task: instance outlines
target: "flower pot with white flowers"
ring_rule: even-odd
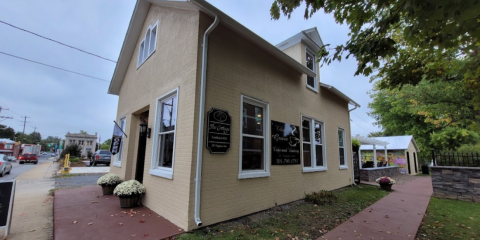
[[[114,195],[119,197],[120,201],[121,208],[129,208],[137,206],[137,205],[141,198],[146,192],[146,189],[143,184],[142,184],[136,180],[129,180],[120,184],[115,188],[113,193]]]
[[[381,177],[377,179],[376,178],[376,182],[380,184],[381,189],[388,191],[391,191],[392,185],[396,183],[397,182],[393,179],[389,177],[383,176],[385,177]]]
[[[102,187],[103,195],[112,195],[114,190],[117,185],[123,182],[121,178],[117,175],[112,173],[108,173],[104,175],[97,180],[97,184],[101,186]]]

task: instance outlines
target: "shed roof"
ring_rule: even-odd
[[[9,139],[1,138],[0,139],[0,143],[7,143],[12,144],[16,142]]]
[[[412,142],[417,152],[421,152],[420,151],[412,135],[408,135],[404,136],[394,136],[382,137],[378,137],[370,138],[376,140],[388,142],[389,143],[387,146],[387,150],[404,150],[408,149],[410,142]],[[373,146],[371,145],[362,145],[359,150],[373,150]],[[376,146],[377,151],[378,150],[384,150],[384,146],[378,145],[380,146]]]

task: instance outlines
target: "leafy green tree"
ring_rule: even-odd
[[[15,130],[13,128],[9,127],[5,126],[7,125],[1,125],[0,123],[0,138],[4,138],[14,140],[15,134]]]
[[[86,131],[82,130],[81,129],[79,133],[82,134],[88,134]]]
[[[111,143],[112,140],[110,139],[108,139],[104,141],[101,146],[100,149],[105,150],[106,150],[110,149]]]
[[[71,157],[81,157],[81,155],[82,147],[80,145],[76,144],[69,144],[61,153],[60,157],[63,158],[64,158],[66,154],[70,154]]]
[[[29,134],[30,138],[32,143],[37,144],[41,142],[41,134],[38,132],[33,132]]]
[[[350,30],[349,39],[346,43],[333,48],[334,54],[330,56],[328,44],[320,53],[325,63],[329,63],[333,60],[341,61],[344,52],[347,58],[352,55],[356,58],[359,64],[355,74],[369,75],[373,69],[379,67],[382,59],[393,56],[403,47],[394,40],[394,34],[399,34],[403,37],[405,46],[416,46],[434,53],[440,54],[446,49],[459,49],[465,56],[478,53],[479,48],[477,44],[480,36],[480,1],[430,0],[417,1],[413,0],[378,0],[374,1],[356,0],[347,1],[339,0],[274,0],[270,12],[273,19],[279,19],[282,13],[289,18],[292,12],[304,2],[306,7],[304,17],[308,18],[318,11],[322,10],[326,13],[332,13],[337,23],[346,24]]]
[[[30,135],[26,134],[24,134],[21,132],[16,132],[15,136],[17,141],[19,141],[25,144],[32,144],[33,142]]]

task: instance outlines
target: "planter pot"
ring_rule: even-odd
[[[392,185],[390,184],[380,184],[381,189],[385,190],[386,191],[391,191]]]
[[[135,196],[131,196],[119,197],[121,208],[131,208],[137,206],[137,205],[141,198],[141,195],[133,195]]]
[[[113,195],[113,192],[116,186],[117,185],[112,185],[114,186],[102,186],[103,195]]]
[[[429,174],[429,169],[428,165],[423,165],[421,166],[422,170],[422,174]]]

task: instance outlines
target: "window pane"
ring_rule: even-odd
[[[308,120],[303,120],[302,123],[302,131],[303,141],[306,142],[310,142],[310,121]]]
[[[341,165],[345,165],[345,158],[344,154],[345,156],[344,148],[339,148],[340,164]]]
[[[344,139],[343,134],[343,130],[338,130],[338,136],[339,142],[339,146],[342,147],[344,146],[344,141],[343,137]]]
[[[145,51],[144,55],[146,59],[149,55],[150,38],[150,36],[151,30],[149,29],[147,32],[145,40]]]
[[[173,154],[174,133],[170,133],[168,134],[160,134],[159,137],[159,141],[160,147],[159,145],[160,152],[159,156],[160,156],[159,162],[159,166],[161,167],[165,167],[172,168]]]
[[[315,88],[315,79],[313,77],[307,76],[307,84],[313,88]]]
[[[303,161],[304,167],[310,167],[312,166],[311,157],[311,145],[309,144],[303,144]]]
[[[155,49],[156,34],[157,28],[156,26],[154,29],[153,28],[151,34],[150,39],[149,54],[152,54]]]
[[[264,154],[263,149],[263,139],[247,137],[243,137],[242,162],[242,170],[260,170],[264,169],[264,163],[263,158]]]
[[[162,120],[160,128],[160,132],[163,132],[175,130],[176,120],[173,116],[177,107],[177,99],[176,95],[172,97],[163,101],[162,104]]]
[[[306,64],[309,69],[313,71],[314,71],[314,56],[311,54],[307,52],[306,53]]]
[[[322,125],[320,123],[316,122],[315,123],[315,144],[320,144],[321,146],[322,142]]]
[[[263,108],[247,103],[243,103],[243,134],[255,135],[262,136],[263,134]]]
[[[140,64],[142,63],[144,58],[143,59],[144,49],[144,42],[142,42],[140,46],[139,52],[139,56],[138,63]]]
[[[316,164],[317,168],[319,166],[324,166],[323,161],[323,146],[321,145],[315,145],[316,157]]]

